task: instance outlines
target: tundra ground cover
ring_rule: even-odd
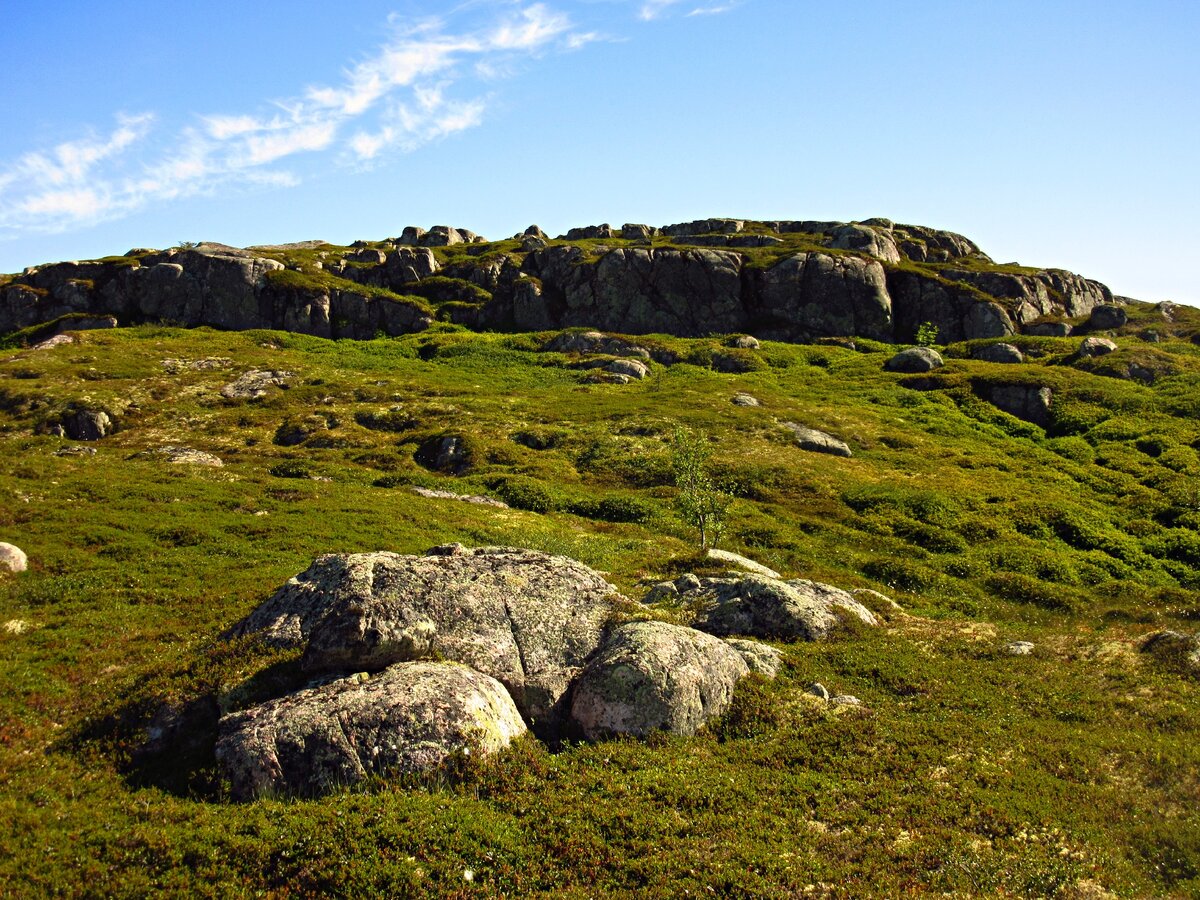
[[[765,344],[737,374],[709,368],[721,339],[647,338],[682,359],[628,385],[601,383],[571,355],[540,352],[544,336],[476,334],[450,326],[400,338],[355,343],[273,332],[230,333],[146,326],[85,334],[52,350],[5,349],[0,360],[0,536],[28,552],[32,570],[0,581],[0,851],[0,884],[13,895],[178,893],[308,895],[680,894],[894,896],[908,891],[1043,897],[1091,879],[1122,895],[1191,895],[1200,889],[1196,678],[1137,651],[1144,635],[1165,628],[1195,632],[1200,614],[1200,426],[1195,416],[1198,362],[1193,344],[1120,338],[1120,354],[1164,362],[1152,385],[1117,377],[1074,359],[1078,339],[1017,338],[1033,359],[1016,367],[970,360],[971,344],[950,346],[933,390],[882,370],[888,348]],[[678,424],[709,438],[713,471],[734,490],[723,544],[791,576],[883,591],[901,604],[881,630],[849,629],[828,643],[784,645],[786,668],[775,682],[745,682],[732,712],[700,737],[545,748],[526,742],[493,762],[418,784],[380,784],[323,799],[229,803],[203,739],[156,755],[142,749],[151,720],[165,707],[191,712],[198,736],[213,728],[206,701],[233,708],[301,678],[290,655],[218,640],[221,632],[320,553],[383,549],[414,553],[447,541],[539,548],[581,559],[637,600],[654,581],[705,566],[676,511],[669,443]],[[1050,385],[1055,399],[1048,429],[1018,420],[981,399],[993,383]],[[40,432],[70,405],[111,412],[117,433],[84,446]],[[851,459],[801,451],[781,421],[824,429],[851,444]],[[248,369],[291,374],[259,400],[224,399],[219,390]],[[802,699],[812,680],[861,698],[867,711],[836,713]],[[412,485],[498,497],[510,510],[417,496]],[[159,451],[180,445],[217,455],[222,468],[168,463]],[[459,439],[461,462],[438,470],[435,449],[445,436]],[[1002,652],[1012,639],[1036,643],[1029,658]],[[731,404],[738,391],[760,399],[759,408]]]

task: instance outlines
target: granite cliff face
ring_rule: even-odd
[[[954,233],[874,219],[859,223],[710,219],[658,228],[645,225],[589,226],[552,241],[534,226],[509,241],[488,242],[469,231],[439,226],[427,232],[410,226],[399,238],[342,248],[318,242],[243,249],[208,243],[161,251],[138,250],[99,261],[57,263],[0,278],[0,334],[70,316],[111,314],[122,324],[153,321],[228,329],[273,328],[335,338],[367,338],[420,331],[439,319],[486,330],[541,330],[583,326],[629,334],[664,333],[687,336],[746,331],[770,339],[801,342],[823,337],[863,337],[883,341],[910,341],[921,323],[933,323],[943,341],[999,337],[1087,316],[1097,307],[1115,303],[1108,287],[1068,272],[996,265],[971,241]]]

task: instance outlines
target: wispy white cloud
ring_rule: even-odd
[[[726,0],[726,2],[720,2],[694,8],[688,13],[688,17],[715,15],[726,13],[731,11],[741,6],[744,0]]]
[[[659,17],[670,7],[678,4],[682,0],[645,0],[641,4],[637,15],[640,20],[645,21],[650,21]]]
[[[0,237],[70,229],[125,215],[149,204],[216,192],[230,185],[287,186],[298,184],[301,176],[281,167],[298,165],[306,156],[327,155],[334,164],[369,168],[393,153],[409,152],[429,143],[483,124],[492,95],[487,85],[518,73],[528,61],[551,52],[569,52],[615,37],[577,26],[572,17],[550,3],[525,0],[478,0],[456,11],[460,17],[469,8],[473,21],[469,28],[454,27],[455,12],[418,21],[389,18],[390,38],[373,52],[347,67],[335,83],[304,86],[294,96],[265,103],[259,109],[198,114],[180,128],[160,127],[154,114],[119,115],[108,133],[84,132],[47,150],[28,153],[7,164],[0,162]],[[653,20],[684,0],[634,0],[640,20]],[[735,6],[741,0],[713,0],[708,7],[697,7],[692,14],[713,13]]]

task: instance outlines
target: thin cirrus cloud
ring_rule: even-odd
[[[125,215],[154,202],[207,193],[229,184],[286,186],[299,182],[295,174],[275,167],[302,156],[332,151],[340,163],[367,165],[393,150],[402,152],[483,123],[487,98],[455,99],[449,89],[485,71],[504,73],[517,61],[552,49],[575,50],[598,38],[594,33],[576,31],[569,16],[542,3],[527,4],[514,11],[511,2],[485,26],[464,32],[451,31],[444,20],[431,19],[407,26],[393,21],[394,37],[372,55],[347,69],[338,85],[308,87],[291,99],[273,102],[271,112],[204,115],[172,134],[155,133],[155,114],[120,115],[109,133],[89,133],[46,150],[28,152],[0,169],[0,236],[64,231]]]
[[[369,56],[346,69],[339,84],[310,86],[291,98],[270,103],[267,111],[193,115],[191,123],[173,130],[159,124],[156,114],[117,114],[115,127],[106,133],[92,132],[45,150],[26,153],[7,165],[0,163],[0,238],[69,230],[124,216],[148,205],[217,191],[230,185],[294,186],[300,176],[279,166],[318,154],[329,154],[337,164],[359,167],[374,166],[391,152],[410,152],[423,145],[482,124],[489,98],[483,86],[517,72],[522,61],[552,50],[570,53],[609,36],[577,27],[570,16],[543,3],[481,0],[494,14],[486,24],[465,30],[452,28],[447,18],[432,18],[416,22],[389,19],[393,37]],[[683,0],[633,0],[637,18],[647,21],[659,18]],[[742,0],[719,0],[693,10],[690,15],[724,12]]]

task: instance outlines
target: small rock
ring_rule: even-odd
[[[1070,335],[1072,331],[1071,324],[1064,322],[1043,322],[1041,323],[1035,323],[1025,327],[1025,333],[1035,336],[1054,337],[1065,337]]]
[[[973,355],[973,359],[990,362],[1006,364],[1024,363],[1024,356],[1016,346],[1006,343],[996,343],[978,349]]]
[[[91,441],[100,440],[115,431],[115,423],[106,411],[96,409],[78,408],[65,413],[59,423],[62,435],[73,440]]]
[[[862,701],[858,698],[852,695],[839,695],[829,698],[830,705],[841,706],[852,706],[856,707],[862,705]]]
[[[707,551],[706,555],[708,559],[729,564],[739,568],[745,571],[771,578],[780,579],[781,575],[768,567],[739,554],[728,551],[712,548]]]
[[[649,374],[649,368],[643,363],[633,359],[617,359],[610,362],[604,367],[605,371],[632,379],[645,379]]]
[[[739,392],[733,396],[731,402],[736,405],[743,407],[757,407],[761,405],[758,399],[747,393]]]
[[[1035,648],[1035,644],[1027,641],[1014,641],[1005,645],[1003,650],[1006,654],[1014,656],[1026,656],[1032,654]]]
[[[769,678],[775,678],[783,662],[782,653],[777,649],[761,642],[740,638],[726,638],[725,642],[739,652],[751,671]]]
[[[1081,343],[1078,350],[1079,357],[1096,357],[1106,355],[1115,351],[1118,349],[1117,344],[1109,339],[1097,337],[1087,337]]]
[[[831,695],[827,688],[822,684],[818,682],[814,682],[807,686],[806,692],[827,701],[830,699]]]
[[[885,363],[885,370],[903,373],[920,373],[927,372],[944,365],[944,360],[938,352],[928,347],[914,347],[902,351],[896,354]]]
[[[166,446],[157,451],[161,455],[171,464],[196,465],[216,468],[223,467],[223,461],[213,454],[185,447],[173,446]]]
[[[459,494],[447,491],[437,490],[414,486],[411,490],[417,495],[432,499],[443,499],[464,502],[479,505],[485,505],[505,509],[509,508],[508,504],[496,499],[484,496]]]
[[[740,335],[734,337],[729,340],[727,345],[734,348],[747,349],[760,349],[760,343],[755,337],[747,335]]]
[[[67,334],[57,334],[34,345],[31,349],[41,351],[64,345],[75,343],[75,338]]]
[[[272,387],[287,388],[294,377],[294,373],[274,370],[254,370],[245,373],[233,382],[224,386],[220,392],[221,396],[231,400],[252,400],[264,398]]]
[[[27,556],[25,552],[13,544],[0,541],[0,571],[6,571],[14,573],[24,572],[27,568]]]
[[[791,431],[801,449],[848,458],[853,455],[849,445],[827,433],[791,422],[783,422],[783,427]]]
[[[700,589],[702,585],[700,578],[694,574],[687,573],[676,578],[674,583],[679,592],[683,593]]]
[[[57,449],[53,455],[57,457],[82,456],[88,456],[97,454],[95,448],[72,445]]]
[[[19,619],[14,619],[4,622],[2,627],[4,632],[11,635],[19,635],[24,633],[30,629],[31,625],[28,621]]]

